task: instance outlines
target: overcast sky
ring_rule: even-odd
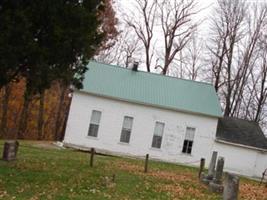
[[[198,13],[193,20],[196,20],[198,23],[201,22],[199,26],[198,27],[198,38],[204,43],[205,43],[209,29],[210,17],[214,14],[213,9],[215,5],[216,7],[217,1],[218,0],[196,0],[197,4],[196,9],[200,11]],[[119,11],[117,17],[120,21],[123,17],[120,15],[122,10],[125,13],[133,12],[131,13],[133,14],[135,19],[138,19],[138,12],[136,12],[133,5],[136,0],[115,0],[115,7],[114,5],[115,10]],[[161,31],[162,31],[160,26],[156,27],[155,28],[154,35],[154,39],[159,38],[157,40],[152,43],[156,44],[157,48],[160,49],[162,48],[164,44],[163,43],[161,39],[162,37],[157,37],[157,32],[159,36]],[[267,2],[267,0],[247,0],[247,2],[256,3]],[[141,64],[140,68],[144,70],[145,69],[144,65],[141,61],[140,65]],[[138,59],[133,58],[137,61]],[[163,63],[158,63],[161,64]]]
[[[212,12],[212,8],[216,5],[217,0],[195,0],[197,1],[197,5],[200,11],[197,16],[198,19],[200,20],[204,20],[204,21],[200,27],[199,26],[200,31],[203,31],[203,29],[207,28],[207,23],[208,19]],[[133,8],[133,6],[132,5],[135,0],[115,0],[116,6],[120,7],[124,10],[132,10]],[[247,2],[256,3],[267,2],[267,0],[246,0]]]

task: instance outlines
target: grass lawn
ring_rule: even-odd
[[[0,199],[26,199],[24,200],[51,199],[63,200],[72,199],[90,199],[95,200],[114,199],[118,200],[135,199],[153,199],[166,200],[164,199],[212,200],[221,199],[221,196],[210,193],[206,187],[198,182],[197,176],[198,170],[193,168],[158,162],[149,162],[149,173],[143,174],[143,162],[142,160],[96,155],[93,169],[89,167],[89,154],[69,149],[60,150],[40,147],[37,142],[20,142],[18,157],[18,161],[13,161],[8,163],[0,160]],[[241,179],[240,188],[240,199],[259,200],[267,199],[267,188],[258,185],[258,182],[245,179]],[[2,156],[3,141],[0,141],[0,153]],[[112,175],[116,173],[115,182],[112,181]]]

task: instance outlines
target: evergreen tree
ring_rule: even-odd
[[[42,0],[38,1],[32,0],[19,0],[15,1],[3,0],[0,3],[0,83],[0,88],[17,77],[26,77],[28,94],[39,93],[44,89],[49,87],[54,80],[63,79],[79,88],[82,87],[81,82],[83,75],[86,70],[86,66],[89,60],[93,55],[105,37],[105,32],[100,30],[101,21],[98,16],[105,5],[99,0]]]

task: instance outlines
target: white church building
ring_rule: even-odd
[[[267,141],[258,125],[254,123],[232,118],[222,118],[221,108],[215,91],[212,85],[205,83],[171,77],[113,66],[90,61],[83,84],[83,89],[74,91],[63,145],[70,147],[82,149],[89,149],[93,147],[98,151],[111,154],[143,157],[147,154],[154,159],[170,162],[198,166],[201,158],[205,158],[207,167],[213,151],[217,151],[219,156],[225,157],[225,171],[253,177],[261,177],[263,172],[267,167]]]

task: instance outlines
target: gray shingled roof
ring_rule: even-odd
[[[227,117],[225,118],[220,118],[218,122],[216,137],[217,139],[222,140],[228,142],[244,145],[258,148],[265,149],[267,150],[267,139],[264,135],[258,123],[250,121],[235,118]]]

